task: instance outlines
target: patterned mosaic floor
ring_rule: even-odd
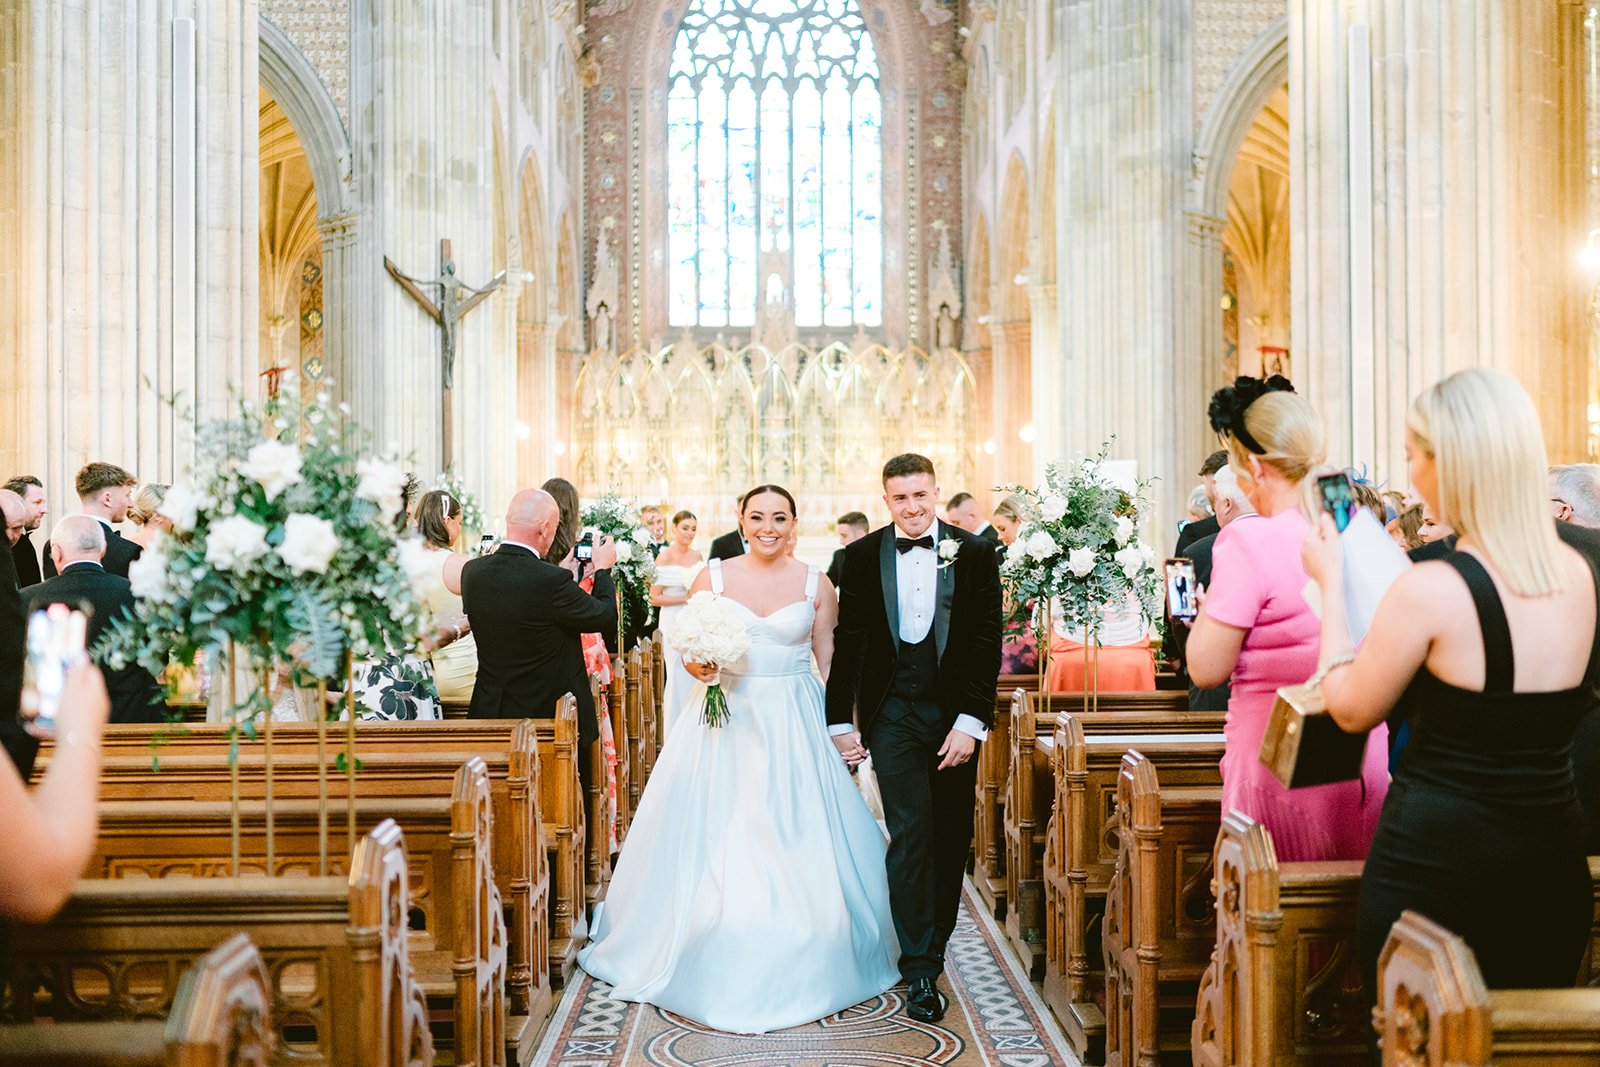
[[[955,1067],[1045,1067],[1075,1064],[1055,1023],[1016,962],[991,918],[978,905],[969,883],[960,920],[948,948],[946,975],[939,985],[951,1002],[941,1024],[918,1024],[903,1013],[904,986],[817,1023],[761,1036],[730,1035],[710,1030],[658,1008],[613,1000],[608,986],[582,975],[564,994],[533,1063],[546,1067],[615,1067],[641,1065],[656,1067],[861,1067],[932,1065]]]

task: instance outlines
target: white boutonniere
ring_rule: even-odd
[[[951,538],[943,539],[938,545],[937,550],[938,557],[941,561],[940,570],[951,565],[955,562],[961,546],[958,540]]]

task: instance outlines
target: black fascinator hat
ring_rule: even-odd
[[[1253,453],[1264,456],[1267,452],[1249,433],[1244,424],[1245,411],[1261,396],[1274,392],[1295,392],[1292,384],[1285,376],[1275,374],[1265,379],[1243,376],[1238,377],[1232,386],[1227,386],[1217,391],[1211,399],[1208,411],[1211,426],[1216,433],[1232,436]]]

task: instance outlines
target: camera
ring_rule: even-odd
[[[594,551],[594,532],[586,529],[574,549],[574,555],[577,560],[587,562],[592,560]]]

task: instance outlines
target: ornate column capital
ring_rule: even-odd
[[[1226,220],[1205,212],[1191,211],[1186,213],[1186,227],[1189,238],[1192,242],[1204,246],[1220,248],[1222,234],[1226,225]]]

